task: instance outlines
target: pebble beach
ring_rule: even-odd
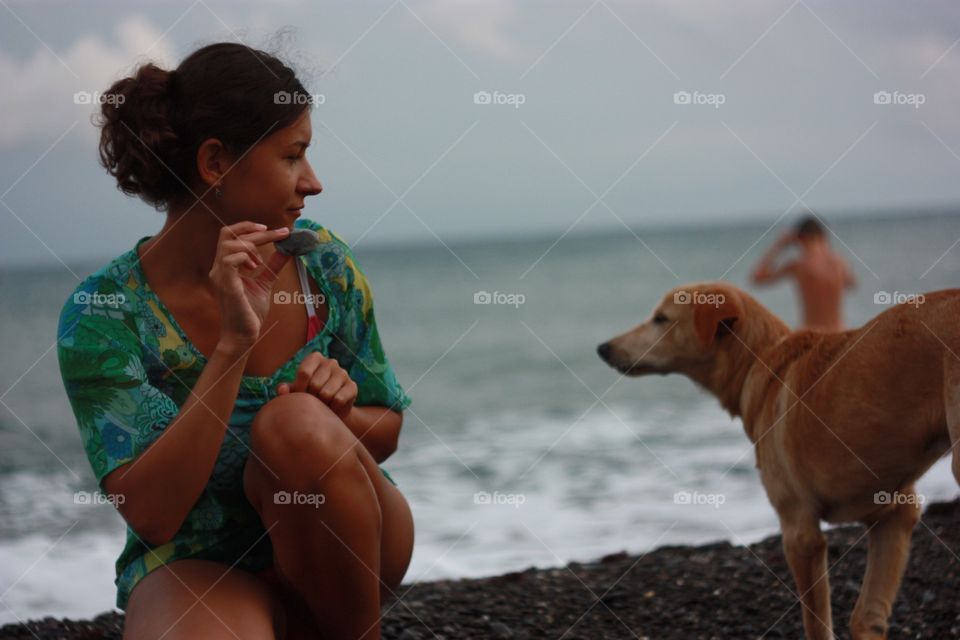
[[[447,640],[468,638],[597,640],[622,638],[708,640],[803,637],[801,614],[778,535],[748,546],[736,546],[726,542],[699,546],[663,546],[640,556],[616,552],[593,561],[556,568],[531,568],[490,578],[433,581],[402,586],[395,601],[383,605],[382,637],[389,640]],[[960,500],[929,504],[914,532],[910,561],[894,608],[889,633],[890,638],[942,639],[960,637],[960,526]],[[834,625],[838,638],[849,638],[846,623],[855,602],[865,565],[867,540],[862,526],[843,526],[827,530]],[[0,627],[1,640],[121,640],[124,615],[111,611],[88,621],[49,618]]]

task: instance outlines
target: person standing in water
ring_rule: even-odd
[[[836,332],[845,330],[842,308],[844,290],[856,286],[856,279],[847,262],[830,247],[822,224],[812,215],[804,218],[792,229],[781,236],[765,254],[752,272],[753,285],[767,285],[781,280],[786,277],[792,278],[797,287],[802,308],[803,320],[800,328],[824,332]],[[794,260],[778,265],[781,252],[793,244],[799,245],[800,253]]]

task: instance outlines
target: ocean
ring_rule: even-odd
[[[372,284],[378,325],[387,354],[414,403],[406,412],[399,450],[383,464],[410,501],[416,524],[416,545],[406,581],[485,576],[594,558],[623,550],[635,554],[658,546],[713,541],[752,542],[777,531],[777,521],[758,480],[752,449],[738,420],[730,419],[715,400],[681,376],[624,378],[599,360],[596,345],[642,321],[664,292],[683,282],[723,278],[744,287],[793,326],[799,317],[792,287],[786,283],[760,289],[748,286],[749,270],[783,226],[763,236],[770,224],[716,222],[702,226],[559,236],[389,247],[357,245],[354,251]],[[97,489],[60,379],[55,348],[57,314],[78,280],[61,264],[0,272],[0,402],[0,605],[0,624],[48,616],[86,618],[114,608],[114,563],[124,543],[124,522],[109,504],[76,504],[74,492]],[[958,286],[960,277],[960,214],[903,216],[850,218],[832,223],[831,244],[847,258],[860,280],[844,306],[848,325],[857,326],[886,308],[883,294],[911,294]],[[959,494],[947,460],[941,460],[917,486],[926,501],[950,499]],[[69,267],[82,279],[113,257]],[[117,244],[115,256],[132,248],[136,237]]]

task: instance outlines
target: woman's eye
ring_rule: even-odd
[[[662,313],[659,313],[654,316],[653,321],[656,324],[662,324],[667,322],[668,318]]]

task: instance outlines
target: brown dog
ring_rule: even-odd
[[[807,639],[833,639],[825,541],[819,521],[834,523],[860,521],[869,529],[868,562],[862,588],[850,620],[853,639],[887,638],[887,623],[907,560],[912,530],[921,514],[913,483],[960,439],[960,288],[929,293],[884,311],[861,328],[840,333],[791,332],[788,326],[744,291],[724,282],[689,284],[668,293],[645,322],[597,347],[601,358],[626,375],[682,373],[713,394],[730,414],[741,418],[755,450],[762,483],[780,521],[786,558],[796,583]],[[953,453],[952,471],[960,483],[960,454]]]

